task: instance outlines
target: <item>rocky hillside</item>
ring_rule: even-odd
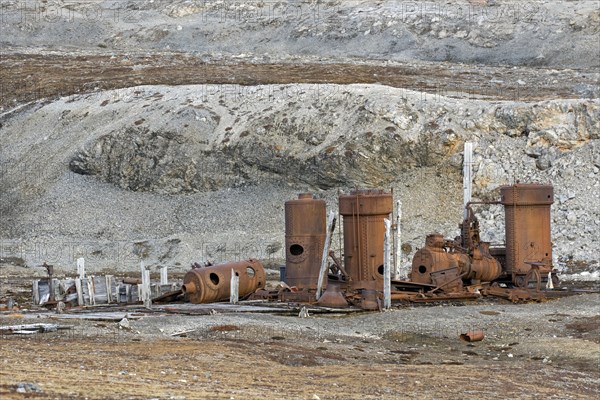
[[[96,267],[126,268],[136,264],[130,260],[144,258],[148,263],[178,265],[185,269],[192,260],[248,257],[281,258],[283,238],[283,202],[303,191],[313,191],[328,199],[334,210],[337,188],[368,187],[393,188],[396,197],[404,202],[404,240],[414,248],[421,245],[424,235],[435,229],[453,237],[461,217],[461,170],[463,142],[475,142],[475,195],[481,198],[494,198],[496,186],[515,181],[553,183],[558,201],[553,208],[554,238],[559,258],[593,261],[598,255],[594,239],[600,229],[600,205],[592,200],[600,194],[600,102],[596,100],[571,100],[530,103],[460,100],[374,85],[284,85],[256,87],[241,95],[239,86],[150,86],[65,98],[55,102],[30,104],[2,115],[3,203],[3,236],[11,239],[29,265],[49,259],[65,267],[76,254],[85,254]],[[503,229],[501,209],[483,208],[484,229],[491,240],[501,242]]]
[[[76,257],[85,256],[90,270],[137,270],[140,259],[151,265],[170,265],[184,272],[192,261],[221,261],[251,257],[281,261],[283,257],[283,203],[308,190],[326,199],[331,209],[337,209],[337,191],[358,187],[394,189],[394,196],[403,201],[403,237],[407,260],[432,230],[454,237],[462,215],[462,151],[465,140],[475,143],[475,197],[495,199],[497,186],[518,181],[554,184],[556,201],[552,209],[556,265],[594,270],[600,268],[598,238],[600,234],[600,47],[600,11],[597,1],[550,1],[520,2],[491,0],[408,2],[386,1],[208,1],[184,0],[28,2],[1,0],[0,39],[0,258],[6,263],[31,266],[47,261],[72,272]],[[497,243],[503,240],[502,210],[493,206],[479,208],[485,237]]]
[[[25,2],[17,0],[2,0],[0,4],[3,10],[2,45],[11,48],[47,48],[74,51],[128,52],[166,50],[203,54],[208,59],[217,59],[234,55],[249,56],[264,60],[313,56],[320,57],[347,57],[362,59],[447,61],[465,63],[545,66],[559,68],[581,68],[598,67],[600,58],[597,36],[600,31],[600,12],[597,1],[550,1],[466,0],[455,2],[436,0],[411,2],[359,0],[346,1],[336,0],[235,1],[223,0],[135,0],[51,1]]]

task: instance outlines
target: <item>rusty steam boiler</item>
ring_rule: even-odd
[[[434,284],[432,274],[456,269],[462,280],[476,282],[488,282],[500,279],[510,280],[515,284],[522,287],[527,285],[532,271],[536,273],[539,281],[540,273],[549,273],[552,269],[552,258],[550,220],[550,206],[553,202],[553,187],[549,185],[527,184],[516,184],[500,187],[501,201],[496,201],[467,203],[467,217],[459,226],[462,234],[453,240],[444,239],[442,235],[435,233],[427,236],[425,246],[415,253],[412,263],[411,280],[418,283]],[[473,204],[496,204],[503,205],[505,210],[505,247],[491,248],[489,242],[481,241],[478,221],[472,210]]]
[[[297,199],[285,202],[285,235],[286,257],[285,282],[290,286],[295,286],[300,289],[316,289],[326,234],[326,204],[323,199],[315,199],[311,193],[301,193]]]
[[[384,219],[388,218],[393,209],[393,198],[391,193],[380,190],[355,190],[347,194],[340,194],[339,199],[339,212],[343,217],[344,257],[344,267],[348,275],[350,286],[354,289],[383,289],[383,272],[384,256],[383,252],[385,231]]]
[[[257,289],[264,288],[266,279],[264,267],[260,262],[254,259],[244,261],[228,263],[217,265],[192,269],[186,273],[183,280],[182,291],[191,302],[196,304],[216,302],[230,299],[230,287],[232,272],[239,276],[239,297],[241,298],[255,292]]]
[[[554,201],[553,187],[549,185],[518,184],[500,187],[501,199],[500,203],[504,206],[505,214],[505,232],[506,238],[505,261],[505,268],[506,272],[518,286],[524,286],[526,276],[532,267],[538,268],[540,272],[549,273],[552,269],[551,217],[550,208]]]

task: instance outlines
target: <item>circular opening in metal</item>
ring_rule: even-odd
[[[384,271],[384,267],[385,266],[381,265],[377,268],[377,272],[381,275],[383,275]]]
[[[304,249],[301,245],[297,244],[294,244],[290,246],[290,254],[295,256],[303,254],[304,250]]]
[[[181,288],[182,292],[184,293],[188,292],[187,291],[186,285],[182,285]]]
[[[209,276],[210,281],[215,285],[218,285],[219,283],[219,276],[215,273],[210,273]]]
[[[255,271],[252,267],[248,266],[246,268],[246,272],[249,277],[251,277],[251,278],[255,276]]]
[[[427,272],[427,270],[426,266],[422,265],[421,264],[418,268],[419,273],[423,274]]]

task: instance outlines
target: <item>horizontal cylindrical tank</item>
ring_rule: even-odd
[[[544,263],[543,271],[550,271],[552,267],[551,221],[550,208],[554,202],[552,185],[527,184],[517,184],[500,188],[501,202],[505,210],[506,262],[506,272],[514,276],[528,274],[531,262]]]
[[[463,270],[464,275],[463,279],[469,279],[487,282],[497,279],[502,273],[502,268],[500,262],[493,257],[490,253],[489,242],[480,242],[478,247],[473,249],[473,253],[470,259],[470,265],[468,270]]]
[[[303,193],[295,200],[285,202],[285,236],[286,256],[285,281],[288,285],[303,288],[316,289],[319,275],[326,234],[326,204],[323,199],[315,199],[311,193]]]
[[[383,278],[384,242],[385,230],[384,219],[388,218],[393,208],[393,201],[392,194],[379,190],[357,190],[339,196],[339,211],[343,218],[344,252],[344,267],[350,278],[351,286],[356,289],[383,289]]]
[[[445,246],[445,240],[441,234],[434,233],[427,236],[426,241],[426,245],[415,253],[412,263],[411,281],[419,283],[432,284],[431,272],[432,273],[452,268],[458,268],[463,280],[475,280],[488,282],[498,278],[502,272],[501,264],[489,254],[489,243],[485,242],[481,242],[479,246],[474,249],[472,257],[465,253],[459,252],[451,252]]]
[[[462,274],[470,268],[470,261],[468,255],[461,253],[448,253],[444,248],[444,237],[441,234],[435,233],[426,236],[426,245],[417,251],[413,257],[412,264],[411,281],[418,283],[432,284],[431,273],[452,268],[457,268]]]
[[[265,286],[265,272],[261,263],[254,259],[244,261],[228,263],[200,268],[195,268],[186,273],[184,277],[182,288],[183,293],[189,298],[190,302],[197,304],[216,302],[230,299],[230,292],[232,271],[239,276],[239,296],[240,298],[250,294]]]

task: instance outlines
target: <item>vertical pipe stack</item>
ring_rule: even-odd
[[[464,212],[463,219],[467,219],[468,217],[467,203],[471,202],[472,192],[472,142],[465,142],[464,147],[463,172],[463,208]]]

